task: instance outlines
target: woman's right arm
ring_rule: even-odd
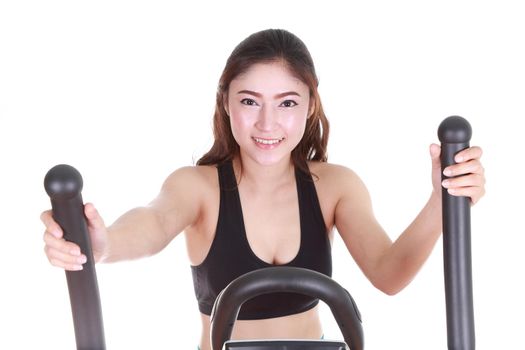
[[[166,180],[159,194],[149,205],[130,210],[117,219],[111,226],[107,227],[98,212],[92,204],[85,204],[85,214],[87,219],[94,257],[96,262],[111,262],[134,259],[152,255],[160,251],[175,237],[187,227],[195,223],[200,215],[202,197],[198,191],[204,187],[200,182],[204,180],[196,167],[184,167],[171,174]],[[51,211],[45,211],[40,217],[46,228],[44,236],[46,254],[51,264],[69,270],[79,270],[86,259],[76,244],[64,240],[62,231],[59,225],[53,220]]]

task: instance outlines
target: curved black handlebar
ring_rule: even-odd
[[[451,196],[444,187],[442,193],[443,227],[443,244],[444,266],[447,324],[448,349],[459,350],[475,350],[474,316],[473,303],[471,253],[470,199],[466,197]],[[445,119],[440,125],[438,131],[438,136],[441,142],[441,169],[455,163],[454,156],[460,151],[469,147],[469,143],[472,133],[471,127],[467,120],[458,116],[452,116]],[[442,179],[448,178],[442,174]]]
[[[74,324],[77,349],[101,350],[105,349],[105,342],[99,293],[93,256],[89,238],[86,220],[84,216],[84,207],[81,194],[83,183],[80,173],[71,166],[62,164],[56,166],[49,170],[44,179],[44,185],[47,193],[50,197],[53,211],[53,217],[63,230],[65,239],[79,245],[81,250],[87,257],[87,261],[83,266],[83,271],[66,271],[66,276],[69,292]]]
[[[259,295],[277,292],[289,292],[298,293],[321,299],[329,306],[339,326],[345,340],[351,350],[362,350],[364,346],[363,333],[360,314],[354,301],[348,292],[336,282],[327,276],[318,272],[302,268],[292,267],[270,267],[246,273],[233,281],[219,294],[214,305],[211,320],[211,336],[212,350],[221,350],[225,341],[229,340],[240,309],[243,303]]]

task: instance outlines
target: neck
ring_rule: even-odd
[[[270,191],[290,182],[290,180],[295,179],[294,166],[291,157],[284,159],[278,163],[270,165],[262,165],[245,156],[241,153],[240,157],[235,158],[233,164],[238,181],[243,182],[248,185],[253,189],[260,190]],[[241,158],[242,160],[242,171],[241,168]]]

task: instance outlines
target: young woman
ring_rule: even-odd
[[[300,266],[331,275],[331,245],[334,229],[340,234],[349,252],[372,284],[387,294],[396,294],[408,284],[428,257],[441,233],[441,187],[445,186],[452,195],[468,196],[474,204],[484,195],[484,171],[480,161],[482,150],[473,146],[455,155],[458,164],[440,170],[439,145],[430,145],[433,189],[425,206],[395,242],[391,241],[374,217],[368,192],[360,178],[348,168],[327,163],[326,150],[329,127],[317,89],[318,82],[310,54],[300,39],[285,30],[266,30],[251,35],[237,46],[229,58],[219,82],[214,120],[214,145],[194,166],[178,169],[167,178],[158,196],[147,206],[130,210],[110,226],[106,226],[93,204],[86,204],[85,209],[96,262],[112,262],[149,256],[160,251],[181,232],[185,233],[195,289],[202,321],[201,350],[208,350],[211,307],[218,293],[233,279],[249,271],[274,265]],[[258,297],[243,305],[232,338],[320,338],[322,333],[316,300],[303,296],[278,294]],[[41,214],[45,227],[45,251],[51,264],[69,270],[80,270],[86,259],[79,247],[62,239],[62,230],[53,219],[50,210]],[[454,178],[441,182],[441,170]]]

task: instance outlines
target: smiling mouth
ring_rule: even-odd
[[[277,144],[283,141],[284,139],[284,137],[276,139],[264,139],[253,137],[251,138],[258,143],[266,145],[272,145]]]

